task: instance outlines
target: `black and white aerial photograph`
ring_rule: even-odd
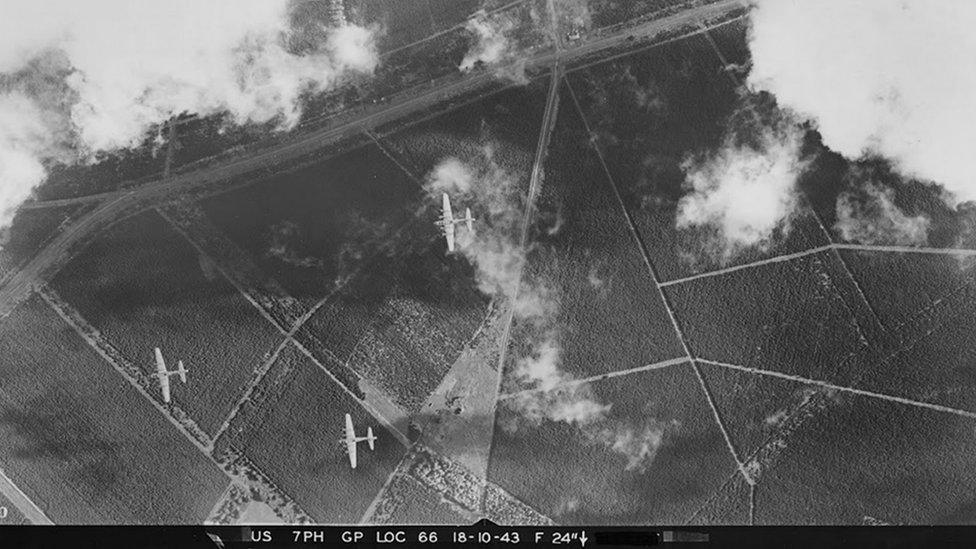
[[[976,2],[955,0],[0,0],[0,541],[6,525],[342,525],[675,526],[881,526],[976,525],[976,171]]]

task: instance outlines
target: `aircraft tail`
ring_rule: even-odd
[[[186,378],[187,371],[182,361],[178,361],[178,367],[177,372],[181,380],[185,385],[187,381]]]
[[[473,223],[474,219],[472,218],[470,208],[466,208],[466,226],[469,232],[473,232],[474,230]]]
[[[370,450],[375,450],[375,444],[376,438],[374,435],[371,427],[367,427],[367,435],[366,440],[369,446]]]

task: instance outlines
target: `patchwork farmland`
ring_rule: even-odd
[[[374,428],[378,438],[375,451],[361,450],[358,469],[350,469],[341,440],[344,413],[351,414],[356,425],[371,425],[371,420],[359,403],[335,384],[326,373],[306,358],[300,364],[275,401],[269,402],[271,409],[260,412],[261,421],[250,424],[241,436],[243,452],[306,510],[317,523],[357,523],[406,450],[394,436],[382,428]]]
[[[466,524],[485,518],[500,524],[962,524],[974,522],[975,321],[976,206],[947,202],[939,185],[906,177],[884,158],[847,159],[831,151],[815,125],[788,117],[776,98],[744,86],[751,64],[749,18],[734,0],[350,0],[294,4],[286,55],[324,48],[311,37],[341,19],[370,27],[379,58],[376,70],[303,95],[295,128],[278,119],[239,126],[231,114],[179,113],[130,150],[96,155],[88,165],[46,165],[51,177],[20,211],[0,245],[0,333],[0,467],[54,523]],[[761,242],[730,244],[719,223],[682,223],[680,202],[692,192],[688,171],[724,159],[722,151],[759,152],[779,133],[801,133],[791,214]],[[928,220],[924,240],[865,243],[838,226],[837,198],[851,192],[855,174],[890,189],[890,208]],[[461,181],[450,193],[457,214],[471,206],[475,241],[498,246],[449,254],[435,221],[441,214],[436,175]],[[172,379],[173,403],[162,404],[151,352],[158,345],[172,368],[181,359],[189,369],[187,384]],[[342,438],[346,412],[360,435],[371,427],[378,437],[374,451],[360,443],[358,468],[350,468]],[[29,521],[0,494],[0,525]],[[458,65],[476,52],[483,60],[469,71]],[[470,171],[437,172],[451,160]],[[473,26],[468,19],[482,8],[489,14]]]
[[[278,332],[201,256],[154,211],[124,221],[72,262],[57,277],[51,285],[114,347],[131,363],[148,375],[155,371],[153,348],[160,347],[171,368],[181,359],[190,371],[188,384],[173,382],[172,387],[173,401],[186,410],[201,428],[212,436],[241,394],[251,375],[279,342]]]
[[[230,480],[204,455],[98,355],[37,296],[20,307],[0,325],[0,397],[3,411],[0,422],[4,443],[0,450],[5,473],[56,523],[201,523]]]

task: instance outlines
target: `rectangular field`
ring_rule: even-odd
[[[173,378],[172,389],[173,401],[185,410],[203,430],[212,435],[241,395],[252,374],[280,341],[280,333],[201,256],[155,212],[151,211],[122,222],[104,235],[60,272],[52,284],[62,297],[81,312],[82,316],[129,361],[150,375],[154,370],[153,348],[160,347],[171,368],[181,359],[189,371],[187,385]]]
[[[616,200],[613,187],[589,141],[584,125],[572,101],[569,88],[561,88],[561,104],[545,167],[545,175],[537,202],[532,235],[534,246],[526,264],[522,283],[548,289],[549,295],[559,308],[554,322],[560,333],[563,368],[574,375],[585,377],[634,368],[661,361],[684,357],[684,353],[655,283],[653,274],[645,263],[640,245],[632,234],[624,211]],[[514,360],[520,357],[519,342],[535,330],[523,330],[518,322],[512,336],[516,352],[509,355]],[[506,376],[506,390],[517,390],[513,376]]]
[[[731,25],[709,33],[715,44],[699,35],[612,59],[568,75],[596,142],[663,282],[699,273],[826,245],[829,241],[813,212],[801,203],[787,226],[775,230],[767,241],[747,246],[732,246],[709,224],[677,228],[679,201],[687,194],[685,161],[698,161],[721,149],[731,131],[741,132],[735,136],[741,140],[755,132],[755,122],[744,113],[757,112],[756,117],[771,117],[769,103],[746,104],[737,91],[738,75],[725,66],[723,62],[743,64],[748,62],[744,25]]]
[[[473,336],[487,313],[488,301],[474,286],[468,265],[444,256],[438,244],[432,245],[428,234],[412,232],[418,242],[408,243],[394,257],[382,256],[376,259],[328,302],[307,322],[297,336],[325,364],[344,364],[361,376],[377,384],[400,406],[415,412],[436,387]],[[424,223],[423,232],[430,230]]]
[[[775,263],[671,286],[666,289],[693,355],[697,357],[845,385],[854,382],[862,373],[863,366],[870,358],[867,353],[873,340],[868,339],[867,324],[857,313],[857,303],[849,300],[840,290],[842,280],[836,280],[837,259],[825,252],[787,262]]]
[[[0,326],[0,437],[6,442],[0,446],[0,458],[6,473],[55,523],[108,524],[202,523],[229,481],[220,469],[75,333],[41,299],[34,297],[14,311]]]
[[[523,414],[521,406],[506,400],[498,406],[488,479],[559,524],[683,524],[737,468],[689,364],[677,365],[594,382],[587,387],[594,401],[613,406],[602,420],[584,423],[545,420],[536,422]],[[539,395],[535,406],[573,408],[573,399],[557,390],[548,395]]]
[[[274,400],[271,408],[254,413],[255,420],[244,428],[238,439],[246,456],[253,462],[318,522],[348,524],[357,523],[403,455],[406,449],[350,396],[306,357],[300,356],[301,364],[287,382],[280,397]],[[358,434],[364,434],[367,427],[372,427],[377,437],[375,450],[371,452],[365,444],[360,444],[357,470],[350,467],[344,445],[340,443],[344,428],[344,413],[351,414]]]
[[[973,495],[976,491],[976,473],[972,456],[976,448],[974,419],[863,396],[836,394],[829,409],[811,419],[784,444],[785,450],[761,481],[756,490],[756,524],[866,524],[872,521],[906,525],[972,524],[976,517]]]
[[[279,176],[258,184],[207,199],[201,203],[210,219],[242,249],[248,252],[260,268],[283,286],[294,297],[311,306],[334,291],[339,281],[360,267],[364,256],[374,253],[388,242],[413,211],[419,188],[376,146],[371,144],[296,172]]]

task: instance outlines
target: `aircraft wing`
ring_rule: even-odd
[[[444,229],[445,236],[447,240],[448,250],[452,253],[455,249],[455,227],[453,223],[449,224],[445,224]]]
[[[453,224],[454,221],[452,209],[449,197],[447,193],[442,193],[442,210],[443,216],[445,223],[449,223]]]
[[[447,241],[449,251],[453,252],[455,248],[455,222],[449,197],[447,193],[442,193],[442,217],[441,221],[444,234]]]
[[[167,372],[165,363],[160,348],[156,347],[154,350],[156,371],[160,377],[165,376]]]
[[[159,380],[164,403],[169,403],[171,398],[170,389],[169,376],[167,372],[165,363],[160,349],[158,347],[154,349],[157,377]]]
[[[347,413],[345,416],[346,427],[345,432],[345,441],[348,455],[351,467],[355,469],[357,465],[357,443],[353,427],[351,416]]]
[[[163,399],[165,403],[169,403],[171,398],[170,389],[170,383],[169,376],[165,375],[159,376],[159,378]]]

